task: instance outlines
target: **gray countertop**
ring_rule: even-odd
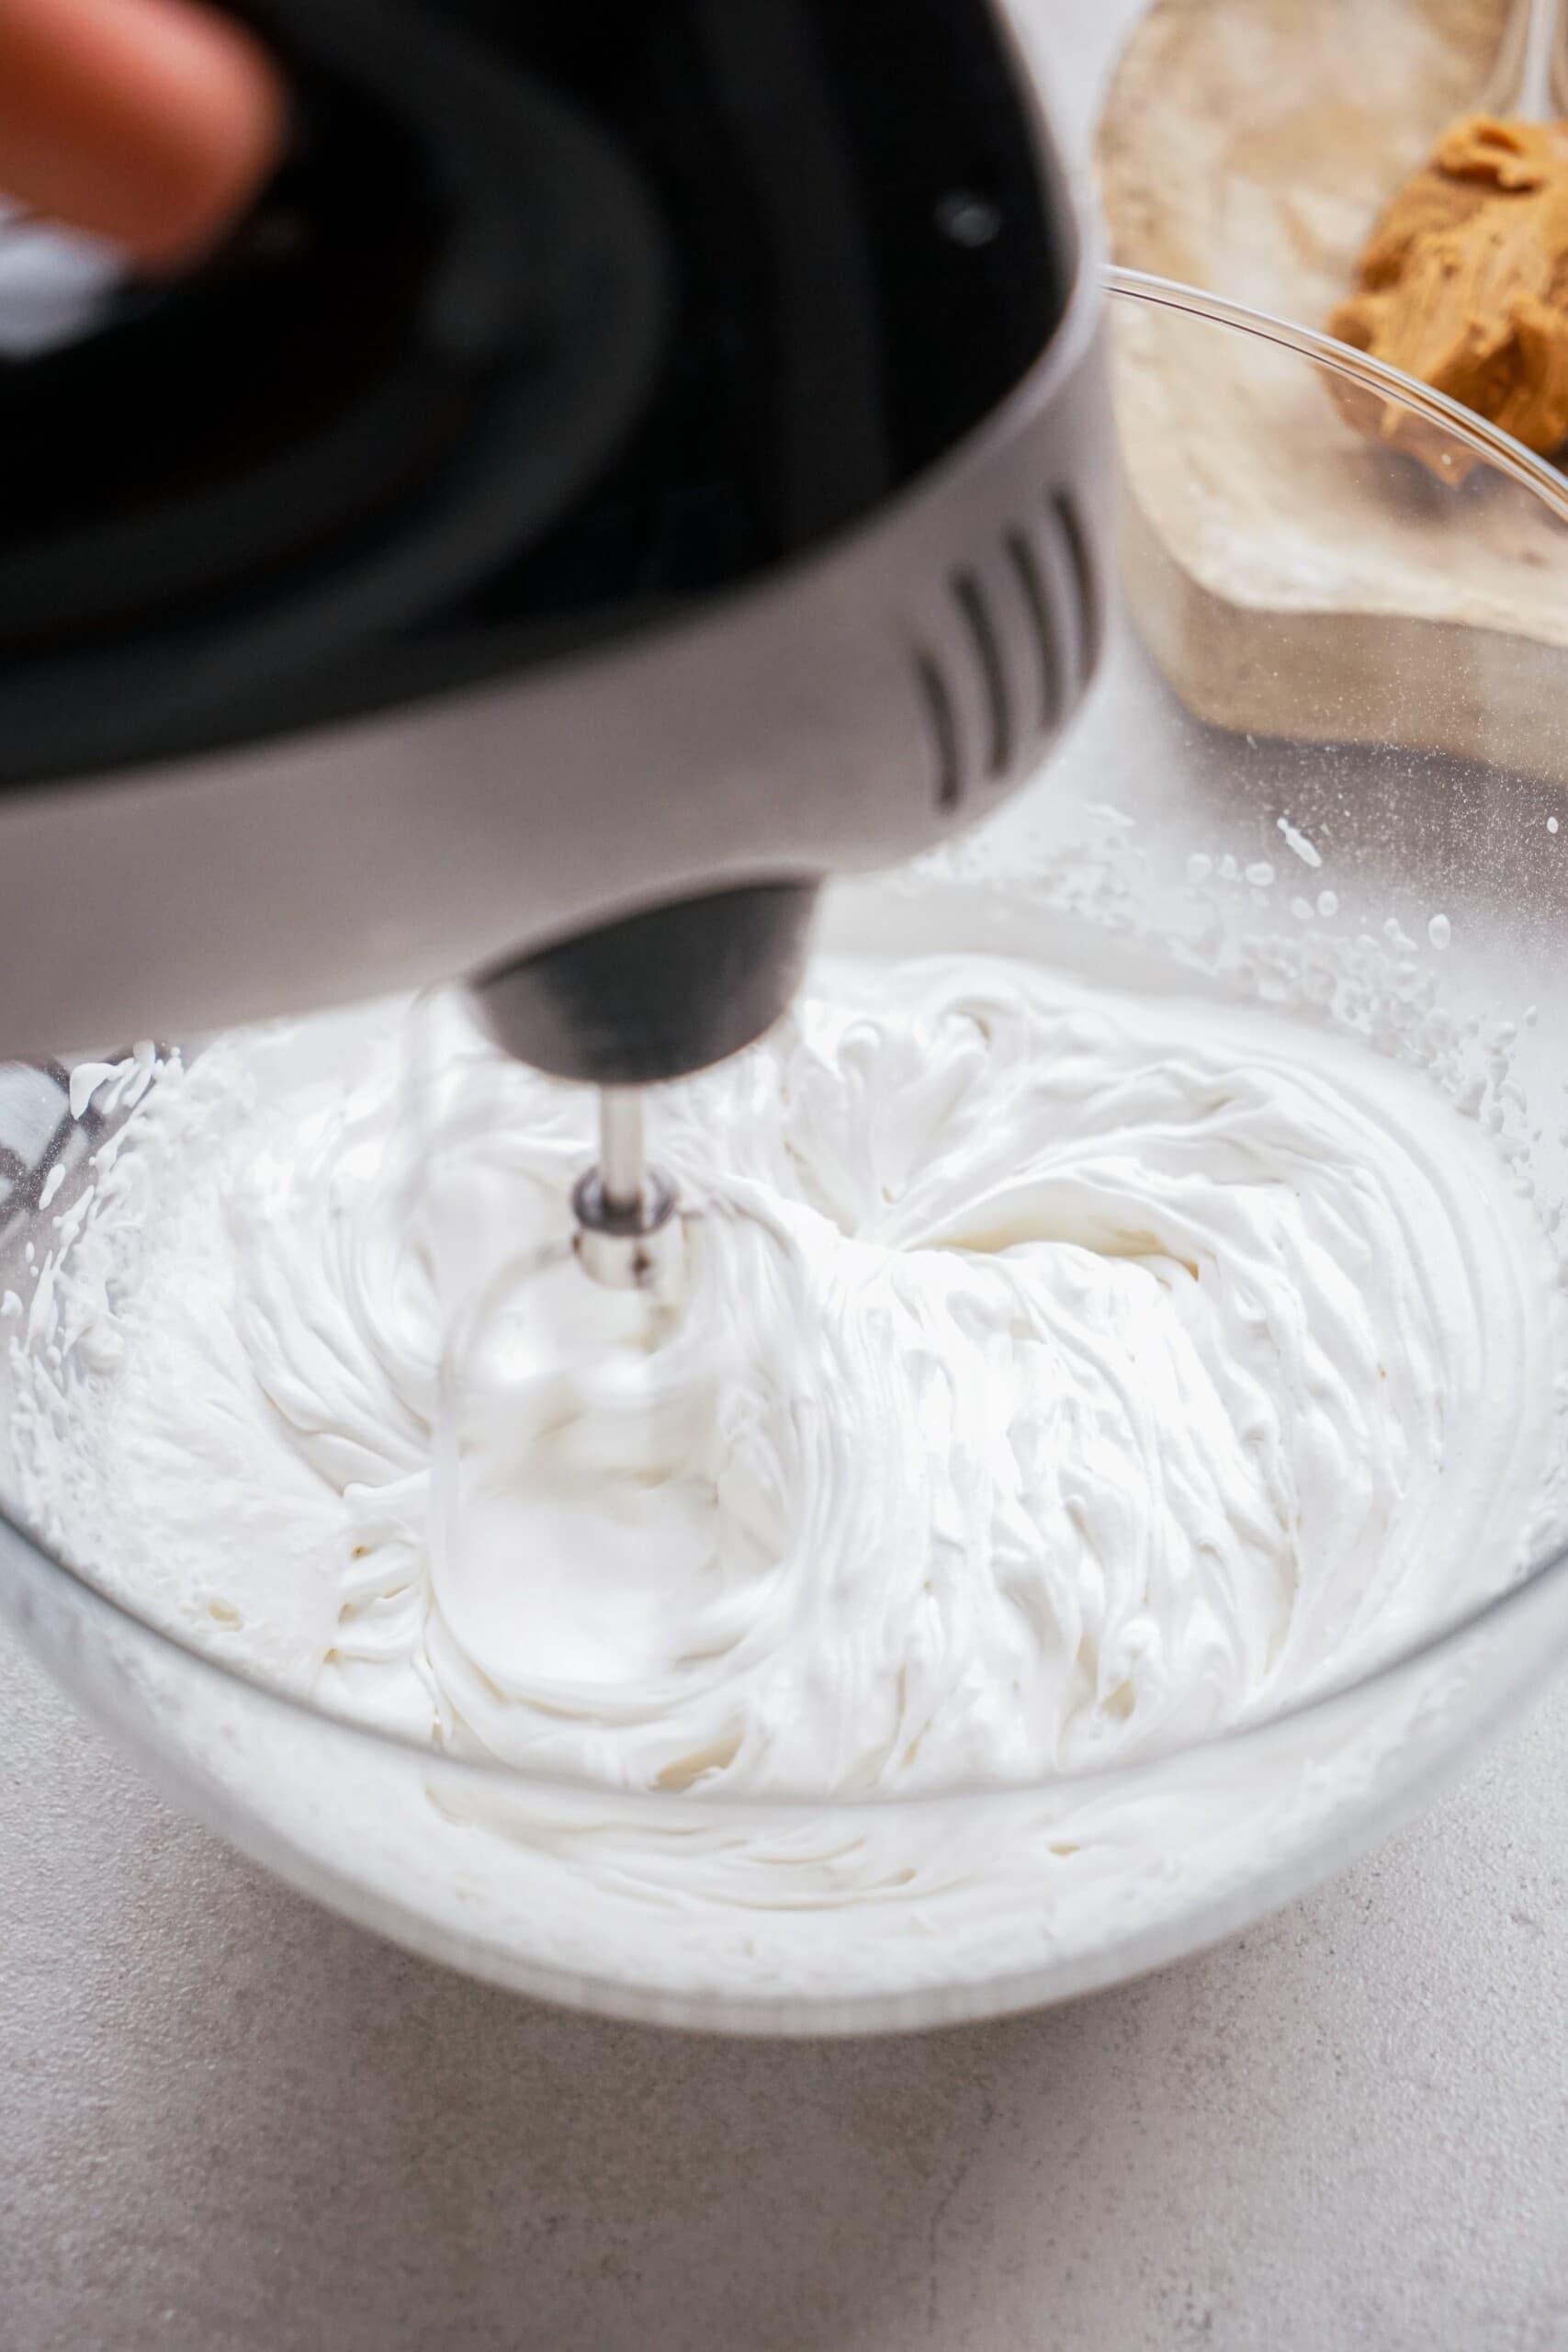
[[[1568,2343],[1568,1679],[1473,1765],[1461,1792],[1338,1883],[1205,1958],[1071,2008],[994,2026],[863,2043],[762,2044],[672,2037],[547,2012],[408,1958],[309,1905],[167,1809],[73,1715],[0,1632],[0,2348],[18,2352],[465,2352],[465,2346],[695,2352],[964,2352],[1372,2347],[1539,2352]],[[1132,0],[1032,0],[1055,29],[1063,85],[1080,120]]]

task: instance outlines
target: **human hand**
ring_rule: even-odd
[[[112,240],[146,269],[170,271],[200,257],[243,210],[276,163],[285,137],[288,96],[279,71],[250,31],[200,0],[0,0],[0,190],[39,214]]]

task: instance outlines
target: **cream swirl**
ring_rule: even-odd
[[[1100,1764],[1240,1720],[1357,1667],[1515,1569],[1551,1452],[1553,1368],[1543,1248],[1486,1141],[1415,1076],[1280,1016],[1111,994],[1010,960],[968,956],[832,966],[761,1049],[670,1094],[658,1110],[658,1150],[697,1214],[679,1325],[653,1354],[625,1351],[602,1318],[621,1313],[569,1265],[535,1275],[517,1300],[562,1334],[570,1382],[502,1397],[464,1463],[483,1505],[455,1524],[431,1481],[453,1318],[512,1256],[558,1244],[587,1146],[586,1105],[481,1046],[454,1005],[233,1036],[160,1079],[66,1217],[19,1343],[16,1444],[25,1503],[46,1538],[152,1615],[330,1703],[441,1743],[634,1787],[914,1792]]]

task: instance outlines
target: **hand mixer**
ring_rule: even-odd
[[[2,1046],[14,1052],[213,1025],[465,975],[492,1036],[529,1064],[603,1090],[602,1157],[575,1196],[591,1272],[635,1282],[670,1196],[643,1163],[640,1091],[737,1052],[773,1022],[795,989],[824,879],[903,861],[980,817],[1033,772],[1077,705],[1096,659],[1104,402],[1095,276],[1021,60],[989,0],[600,0],[569,10],[496,0],[243,0],[238,14],[282,62],[294,117],[282,168],[220,254],[173,279],[125,279],[71,334],[0,365],[0,935],[7,944]]]

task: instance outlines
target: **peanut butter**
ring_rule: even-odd
[[[1443,133],[1429,163],[1393,198],[1362,256],[1356,294],[1338,307],[1328,323],[1335,335],[1439,390],[1543,455],[1568,441],[1568,124],[1506,120],[1483,114],[1462,119]],[[1404,408],[1344,383],[1336,387],[1342,407],[1358,428],[1386,445],[1406,449],[1448,481],[1460,481],[1473,462],[1447,436]]]

